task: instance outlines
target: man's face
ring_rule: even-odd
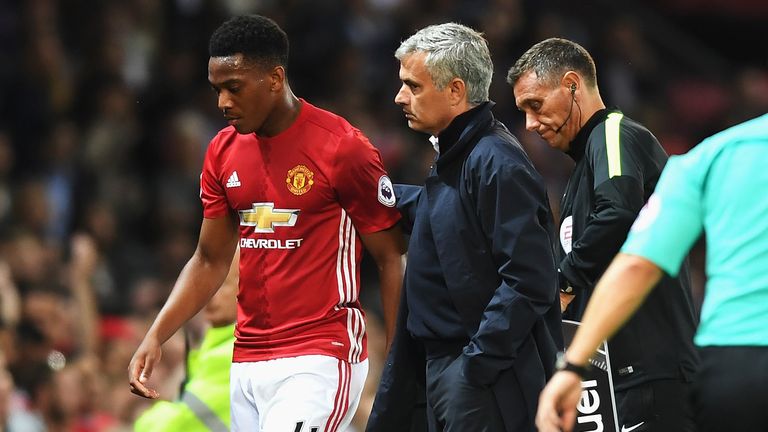
[[[441,90],[436,88],[424,63],[427,54],[423,52],[415,52],[402,59],[398,77],[403,83],[395,98],[395,103],[401,106],[405,114],[409,127],[415,130],[429,133],[436,136],[449,125],[453,119],[454,115],[450,108],[451,107],[450,90],[448,86]]]
[[[553,86],[538,80],[535,71],[529,71],[521,76],[515,84],[513,90],[517,107],[526,114],[526,129],[538,133],[552,147],[565,152],[569,150],[571,140],[578,134],[580,118],[579,113],[569,113],[574,109],[578,110],[578,106],[572,103],[572,94],[566,86],[560,85]]]
[[[232,56],[218,57],[210,57],[208,68],[208,80],[218,96],[218,107],[223,113],[229,124],[235,128],[238,133],[245,134],[257,132],[263,128],[274,105],[277,93],[269,91],[272,79],[269,73],[255,63],[247,61],[241,53]]]

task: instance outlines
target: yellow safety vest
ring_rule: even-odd
[[[229,381],[234,341],[234,324],[228,326],[208,329],[199,349],[190,351],[188,358],[188,378],[178,401],[158,401],[137,419],[134,425],[135,432],[195,432],[199,431],[228,432],[230,427]]]

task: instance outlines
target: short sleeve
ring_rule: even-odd
[[[214,138],[211,142],[207,149],[203,164],[203,169],[200,178],[200,198],[202,202],[203,210],[203,217],[212,219],[220,217],[228,213],[229,208],[225,193],[221,183],[217,168],[218,164],[216,155],[217,143],[217,138]]]
[[[695,242],[703,232],[703,182],[698,174],[700,170],[695,164],[686,162],[685,157],[672,157],[662,174],[655,192],[650,198],[633,225],[621,252],[641,256],[653,262],[671,276],[676,276],[684,259]]]
[[[343,138],[340,142],[334,167],[334,187],[341,205],[351,218],[356,229],[362,234],[369,234],[390,228],[400,220],[400,212],[395,208],[396,200],[393,186],[383,166],[379,152],[361,132],[355,131]]]

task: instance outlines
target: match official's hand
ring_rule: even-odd
[[[145,338],[135,353],[128,367],[130,388],[131,392],[140,396],[151,399],[157,399],[160,395],[156,390],[149,388],[146,385],[156,364],[159,362],[162,355],[162,351],[159,343],[150,339]]]
[[[581,379],[577,374],[569,371],[561,371],[556,373],[541,392],[536,417],[536,422],[539,432],[568,432],[572,431],[576,417],[576,407],[581,395]]]
[[[559,294],[561,310],[561,313],[564,312],[575,297],[575,295],[561,292]]]

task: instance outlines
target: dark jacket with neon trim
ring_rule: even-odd
[[[533,421],[540,391],[553,370],[557,350],[562,348],[562,333],[557,295],[557,275],[553,244],[553,223],[543,182],[515,137],[492,115],[490,102],[475,109],[465,127],[459,129],[454,142],[446,149],[441,141],[441,153],[423,187],[396,185],[398,207],[403,215],[402,224],[406,233],[430,228],[438,260],[424,261],[419,265],[430,265],[444,277],[447,293],[456,312],[461,340],[433,340],[431,344],[444,343],[447,352],[457,346],[466,380],[479,386],[492,388],[508,431],[536,430]],[[410,278],[406,276],[395,338],[385,366],[367,430],[373,432],[424,430],[424,421],[412,417],[424,400],[425,360],[424,340],[414,338],[407,326],[409,312],[429,319],[435,305],[408,302],[407,293],[420,288],[409,285]],[[409,247],[409,257],[423,247],[412,235]],[[447,333],[456,327],[452,326],[437,333]]]
[[[580,321],[595,284],[620,249],[637,215],[652,193],[668,157],[656,138],[648,129],[614,109],[606,109],[597,112],[586,122],[571,144],[568,154],[576,163],[560,205],[559,252],[561,287],[571,284],[577,296],[565,312],[562,318]],[[692,341],[697,321],[691,295],[687,261],[676,278],[665,276],[631,320],[609,341],[609,351],[616,389],[620,390],[654,379],[682,377],[689,380],[697,363]]]

